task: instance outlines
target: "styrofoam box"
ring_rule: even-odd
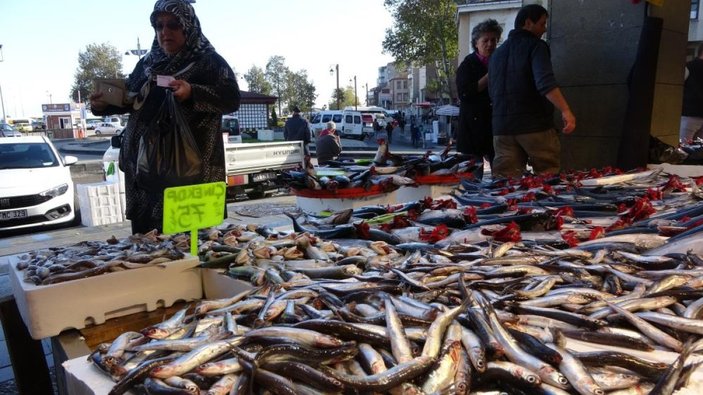
[[[697,165],[674,165],[666,163],[660,164],[648,164],[647,167],[649,169],[662,169],[664,172],[677,175],[683,177],[698,177],[703,176],[703,166]]]
[[[452,190],[457,186],[455,185],[420,185],[416,187],[410,186],[401,186],[396,192],[397,200],[399,203],[403,203],[417,201],[429,196],[429,197],[436,198],[442,195],[450,194]]]
[[[81,213],[81,221],[83,226],[95,226],[121,222],[124,220],[119,183],[113,182],[100,182],[102,183],[82,184],[77,184],[78,197]]]
[[[203,290],[205,299],[218,299],[232,297],[246,290],[252,289],[253,287],[250,283],[224,275],[222,269],[202,269]]]
[[[68,392],[73,395],[90,395],[107,394],[115,384],[105,374],[99,371],[85,356],[76,358],[62,363],[66,374],[66,385]],[[677,353],[662,351],[645,352],[641,351],[608,346],[609,350],[624,352],[648,360],[656,362],[672,363],[678,357]],[[703,389],[703,367],[699,366],[693,373],[688,386],[675,392],[676,395],[699,395]],[[580,352],[596,351],[603,349],[572,339],[567,339],[567,348]],[[693,354],[686,363],[690,364],[702,361],[703,357]]]
[[[109,319],[144,311],[152,311],[159,307],[168,307],[178,300],[188,301],[201,299],[203,294],[201,270],[195,267],[200,263],[197,257],[190,257],[180,260],[154,266],[108,273],[86,278],[48,285],[34,285],[23,280],[24,273],[16,269],[18,257],[10,257],[10,279],[17,305],[23,320],[33,339],[39,339],[57,335],[64,330],[72,328],[80,329],[93,324],[101,324]]]
[[[338,199],[332,198],[312,198],[296,196],[296,201],[297,207],[307,213],[316,214],[325,211],[331,211],[333,212],[345,210],[345,209],[362,207],[368,205],[381,205],[396,204],[398,201],[396,195],[397,190],[372,196],[351,199],[345,198]]]
[[[274,139],[274,134],[273,130],[272,130],[261,129],[257,130],[257,139],[263,141],[273,141]]]

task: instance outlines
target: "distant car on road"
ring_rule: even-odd
[[[86,129],[89,130],[94,130],[96,127],[102,123],[100,120],[87,120],[86,123]]]
[[[8,124],[4,123],[0,123],[0,137],[21,137],[23,136],[21,132],[17,130],[12,126]]]
[[[9,139],[0,139],[0,231],[71,223],[76,220],[74,193],[74,187],[69,166],[77,162],[77,158],[73,155],[62,158],[50,140],[45,136],[27,136]]]
[[[110,134],[114,135],[119,134],[122,130],[122,129],[115,126],[114,124],[105,122],[98,124],[95,128],[95,134],[97,135],[101,135],[105,134],[106,135]]]

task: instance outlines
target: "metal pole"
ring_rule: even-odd
[[[2,113],[3,119],[2,117],[2,122],[3,124],[6,120],[6,117],[4,104],[4,100],[1,86],[0,87],[0,101],[2,108]],[[0,62],[2,62],[4,61],[4,57],[2,53],[2,46],[0,43]]]
[[[355,103],[355,112],[357,109],[358,103],[357,86],[357,77],[355,74],[354,79],[354,85]]]
[[[337,110],[341,110],[340,106],[339,83],[339,64],[336,64],[335,69],[336,67],[336,84],[337,92],[336,90],[337,102]]]

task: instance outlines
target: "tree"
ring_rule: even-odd
[[[311,110],[317,95],[315,92],[315,86],[308,80],[307,71],[303,70],[296,72],[289,71],[286,75],[286,88],[284,92],[284,100],[287,104],[288,109],[292,111],[293,106],[297,106],[302,112],[307,112]]]
[[[266,79],[270,84],[273,90],[278,97],[278,113],[281,114],[281,105],[283,97],[283,93],[286,89],[286,76],[289,71],[288,67],[285,64],[285,59],[283,56],[275,55],[270,58],[266,65],[265,72]]]
[[[448,98],[452,98],[450,79],[455,73],[455,60],[458,55],[458,45],[456,19],[457,6],[453,0],[384,0],[386,8],[391,12],[394,22],[392,28],[386,30],[386,34],[383,42],[383,51],[392,55],[399,63],[409,65],[423,65],[435,63],[438,72],[441,92]]]
[[[355,99],[354,90],[353,86],[346,86],[348,87],[338,89],[339,91],[335,88],[332,99],[328,106],[332,110],[341,110],[347,107],[355,107]],[[340,95],[340,108],[337,108],[337,99],[336,95]]]
[[[266,95],[270,95],[272,92],[272,87],[268,80],[267,82],[266,76],[263,69],[256,66],[252,66],[243,76],[248,85],[248,89],[250,92],[254,92]]]
[[[78,59],[78,67],[75,74],[75,80],[70,92],[70,96],[75,102],[79,102],[79,91],[80,93],[80,101],[88,104],[90,92],[93,92],[93,81],[98,78],[125,78],[122,71],[121,53],[113,46],[106,43],[100,44],[89,44],[84,52],[79,52]]]
[[[274,106],[271,111],[271,116],[269,122],[269,126],[272,127],[272,128],[277,126],[278,124],[278,117]]]

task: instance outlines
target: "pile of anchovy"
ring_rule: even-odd
[[[201,267],[224,268],[224,274],[249,282],[253,288],[227,299],[204,300],[154,326],[122,334],[111,343],[99,346],[88,358],[116,382],[110,394],[134,393],[237,394],[605,394],[680,394],[702,383],[696,371],[703,360],[697,355],[703,333],[703,206],[696,179],[684,179],[651,171],[623,174],[607,169],[551,178],[525,177],[519,180],[468,181],[451,197],[387,206],[370,206],[338,213],[325,218],[292,215],[294,232],[282,233],[263,226],[226,226],[199,232]]]
[[[169,236],[158,235],[155,231],[145,234],[133,235],[122,239],[112,238],[105,241],[84,241],[65,247],[57,247],[36,250],[20,255],[16,264],[17,270],[23,271],[24,281],[38,285],[47,285],[99,275],[105,273],[152,266],[178,260],[183,259],[188,248],[188,239],[185,235]]]

